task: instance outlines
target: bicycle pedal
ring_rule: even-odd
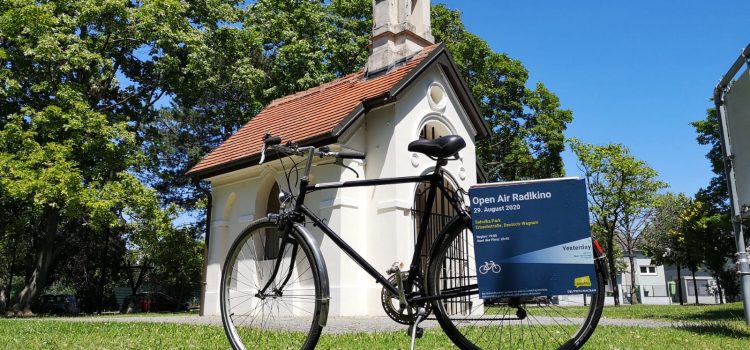
[[[413,337],[411,336],[414,335],[414,338],[418,339],[423,337],[424,333],[424,328],[422,327],[417,326],[413,324],[413,325],[410,326],[407,332],[407,334],[409,337]],[[412,328],[416,326],[416,332],[414,332],[414,328]]]

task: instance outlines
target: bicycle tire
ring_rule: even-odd
[[[478,298],[476,287],[476,266],[474,260],[470,218],[458,215],[441,232],[432,252],[427,277],[428,294],[432,297],[439,296],[450,288],[451,293],[463,291],[474,293],[467,297],[444,298],[433,301],[433,310],[442,329],[459,349],[565,349],[579,349],[591,336],[602,314],[605,295],[604,286],[606,267],[601,259],[595,259],[596,281],[596,292],[587,296],[558,296],[558,305],[546,298],[506,298],[487,301]],[[469,254],[466,262],[469,272],[462,276],[457,274],[456,262],[450,259],[449,253],[455,253],[460,248]],[[598,258],[601,254],[594,248],[594,257]]]
[[[314,250],[295,227],[288,229],[289,240],[297,244],[296,256],[291,256],[296,252],[291,244],[281,253],[278,226],[274,221],[264,218],[254,222],[239,235],[230,248],[222,271],[220,302],[222,322],[229,341],[235,350],[256,349],[313,349],[318,342],[322,329],[321,323],[322,295],[323,285],[328,286],[322,281],[319,263]],[[258,293],[271,277],[276,260],[273,256],[275,244],[276,256],[283,254],[282,262],[278,273],[263,297]],[[283,285],[277,294],[275,289]]]

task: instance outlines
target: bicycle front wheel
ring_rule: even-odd
[[[262,219],[255,222],[238,236],[229,251],[223,270],[221,288],[221,314],[225,331],[233,349],[313,349],[318,341],[322,328],[319,321],[321,312],[321,279],[312,250],[298,231],[292,227],[286,234],[286,245],[282,247],[284,234],[273,221]]]
[[[457,217],[448,224],[440,236],[444,238],[433,251],[427,275],[428,295],[441,297],[433,302],[434,313],[446,335],[461,349],[578,349],[588,340],[597,324],[603,310],[604,296],[605,267],[601,259],[595,259],[596,277],[596,292],[592,294],[564,295],[555,296],[504,298],[483,300],[478,298],[477,275],[470,218]],[[594,257],[600,256],[595,249]]]

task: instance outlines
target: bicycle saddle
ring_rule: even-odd
[[[447,158],[453,156],[458,152],[464,148],[466,144],[462,137],[455,135],[448,135],[433,140],[421,139],[411,142],[408,146],[408,151],[421,153],[434,158]]]

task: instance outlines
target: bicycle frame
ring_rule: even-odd
[[[359,254],[320,218],[311,211],[304,203],[306,194],[317,191],[331,189],[399,184],[429,182],[430,186],[427,201],[426,214],[422,217],[413,255],[409,267],[409,273],[404,285],[405,291],[411,291],[415,279],[419,272],[420,251],[427,235],[427,228],[435,197],[438,189],[448,198],[449,202],[459,214],[466,211],[444,186],[442,168],[448,162],[443,159],[439,159],[433,172],[425,175],[365,180],[357,180],[341,182],[333,182],[310,185],[309,176],[312,161],[313,149],[309,148],[307,152],[308,159],[303,175],[300,179],[299,193],[292,214],[292,220],[298,222],[304,221],[302,215],[312,221],[313,226],[317,227],[327,236],[357,264],[380,284],[394,295],[399,295],[398,291],[388,280],[384,275],[379,272],[365,259]],[[280,254],[273,272],[271,280],[276,277],[281,261],[281,254]],[[289,242],[284,234],[279,251],[283,252]],[[418,298],[412,298],[409,294],[406,301],[426,301],[430,299],[425,296]],[[259,292],[264,294],[268,285]]]

